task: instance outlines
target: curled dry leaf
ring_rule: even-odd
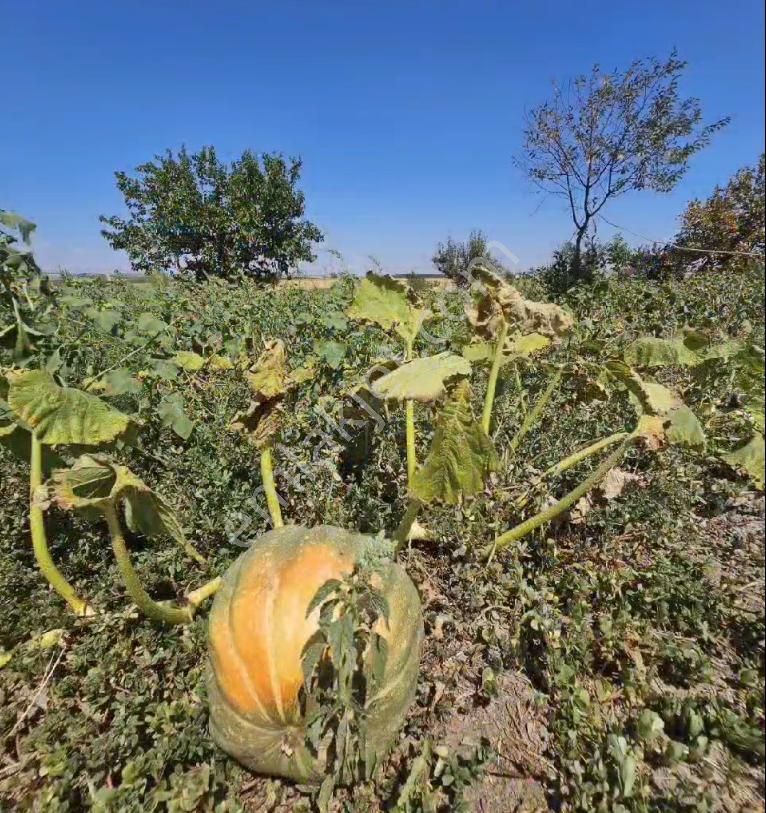
[[[467,307],[467,314],[470,322],[479,333],[492,339],[497,333],[504,321],[510,329],[525,334],[536,333],[549,338],[559,337],[569,332],[574,324],[573,318],[566,310],[552,303],[544,303],[525,299],[519,291],[509,282],[490,270],[480,267],[474,270],[475,276],[481,284],[480,288],[474,290],[474,299],[472,305]]]
[[[589,493],[581,498],[570,511],[569,519],[572,524],[578,524],[584,522],[586,516],[596,504],[610,501],[620,496],[629,484],[641,481],[641,477],[618,467],[615,467],[609,471],[600,484]]]

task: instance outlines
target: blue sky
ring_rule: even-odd
[[[633,57],[667,54],[674,45],[690,64],[681,91],[701,98],[707,119],[731,115],[733,121],[695,161],[684,181],[672,195],[636,194],[617,203],[605,214],[633,232],[653,238],[670,237],[685,200],[706,194],[744,164],[755,162],[764,145],[764,9],[762,0],[644,2],[492,2],[455,0],[391,2],[228,2],[41,2],[37,0],[0,0],[4,32],[0,69],[4,87],[0,139],[0,205],[38,221],[37,252],[45,267],[89,271],[128,267],[125,258],[111,251],[99,233],[98,215],[123,211],[112,172],[130,169],[168,147],[213,145],[229,160],[246,148],[302,156],[309,216],[327,232],[326,246],[341,251],[354,269],[362,267],[371,253],[390,271],[427,270],[436,242],[450,235],[460,239],[477,226],[510,249],[524,268],[542,261],[572,232],[568,216],[555,198],[543,202],[511,162],[519,148],[524,111],[547,97],[552,80],[572,77],[598,62],[606,69],[625,66]],[[327,268],[331,261],[324,252],[317,265]]]

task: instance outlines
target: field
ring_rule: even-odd
[[[736,811],[764,809],[764,495],[742,471],[721,457],[748,433],[735,373],[726,365],[658,368],[652,375],[681,395],[706,431],[706,449],[629,447],[614,476],[619,485],[593,489],[571,509],[488,558],[484,549],[500,534],[569,491],[596,465],[586,460],[551,481],[539,478],[548,467],[599,437],[632,429],[636,415],[624,391],[585,398],[575,382],[554,389],[546,409],[521,439],[516,433],[549,379],[536,357],[500,369],[491,428],[498,463],[477,495],[451,504],[428,505],[400,559],[422,597],[425,636],[417,693],[397,742],[373,780],[337,790],[329,809],[340,811]],[[268,340],[283,339],[294,369],[314,359],[285,415],[273,471],[286,522],[392,534],[408,507],[405,411],[388,405],[382,425],[342,426],[351,393],[377,361],[402,355],[394,333],[348,318],[356,282],[343,277],[330,287],[181,282],[158,278],[148,284],[68,279],[55,289],[55,353],[31,359],[77,387],[102,373],[98,394],[139,422],[137,438],[110,451],[171,503],[206,566],[167,541],[129,537],[133,562],[151,596],[172,599],[227,569],[247,544],[269,529],[257,450],[231,429],[232,418],[248,404],[248,389],[236,369],[187,369],[172,361],[179,351],[229,358],[256,357]],[[206,811],[309,811],[316,800],[289,782],[252,775],[219,750],[209,738],[206,673],[207,612],[204,606],[190,625],[162,626],[144,618],[126,596],[104,528],[54,508],[46,512],[52,556],[68,579],[100,612],[78,620],[42,578],[29,543],[29,467],[0,447],[0,810]],[[732,340],[763,347],[763,268],[732,274],[706,274],[664,282],[608,278],[556,298],[575,318],[577,341],[615,358],[640,336],[672,337],[691,327],[717,342]],[[461,350],[471,337],[460,294],[423,284],[416,293],[440,317],[416,345],[417,354]],[[426,458],[434,433],[432,405],[415,405],[418,461]],[[473,413],[481,414],[489,367],[473,364]],[[546,364],[571,363],[571,344],[566,339],[548,349]],[[527,298],[553,300],[537,279],[516,281]]]

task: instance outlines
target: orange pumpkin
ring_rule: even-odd
[[[216,595],[209,621],[209,689],[211,734],[220,747],[244,765],[259,773],[283,776],[305,784],[321,781],[323,769],[305,745],[305,723],[299,705],[299,693],[303,685],[302,652],[306,643],[318,628],[318,608],[307,617],[307,608],[320,587],[330,579],[338,579],[351,572],[360,555],[376,542],[368,537],[331,526],[305,527],[288,526],[266,533],[235,561],[224,577],[224,585]],[[388,642],[388,656],[383,680],[376,696],[370,702],[367,763],[382,757],[392,744],[415,694],[423,632],[421,605],[416,588],[402,567],[392,562],[383,567],[376,585],[389,602],[389,625],[380,620],[378,631]]]

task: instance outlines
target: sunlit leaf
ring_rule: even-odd
[[[666,434],[670,443],[698,449],[705,449],[706,439],[703,427],[689,407],[682,405],[670,410],[666,416]]]
[[[77,389],[59,386],[48,372],[39,370],[8,374],[9,383],[8,402],[11,408],[26,425],[34,430],[40,441],[45,445],[68,444],[91,446],[109,442],[126,432],[130,425],[130,418],[95,396]]]
[[[287,391],[287,375],[286,356],[284,344],[280,339],[266,342],[264,350],[256,361],[245,374],[246,379],[255,399],[258,403],[282,396]]]
[[[425,402],[431,402],[440,398],[446,391],[446,383],[455,377],[471,375],[471,364],[467,359],[447,352],[432,356],[415,359],[382,376],[372,384],[372,391],[378,398],[394,400],[415,400]]]
[[[495,470],[497,461],[492,442],[474,417],[471,406],[471,390],[468,382],[461,382],[456,388],[451,399],[444,406],[437,420],[437,425],[430,451],[424,464],[414,475],[411,489],[414,496],[427,503],[437,500],[452,504],[456,503],[463,497],[471,496],[481,491],[490,472]]]
[[[406,285],[387,276],[368,274],[358,285],[352,302],[346,312],[348,317],[355,320],[372,322],[387,330],[394,329],[407,345],[411,346],[424,322],[433,315],[429,310],[417,307],[411,300],[409,290]]]
[[[723,460],[733,468],[746,472],[759,489],[763,489],[765,477],[764,469],[765,449],[764,436],[757,432],[750,440],[730,453],[723,455]]]
[[[172,356],[172,361],[179,367],[187,372],[196,372],[202,369],[205,365],[206,361],[204,357],[194,352],[188,351],[179,351]]]
[[[389,329],[408,320],[410,305],[407,288],[404,284],[387,276],[368,274],[357,286],[353,300],[346,312],[351,319],[372,322],[385,329]]]
[[[291,371],[289,378],[290,383],[298,385],[311,380],[316,376],[316,358],[310,357],[306,359],[303,365]]]
[[[680,366],[691,367],[696,366],[704,360],[703,356],[686,345],[683,338],[665,339],[650,337],[642,337],[631,343],[624,352],[624,359],[629,365],[639,367],[647,367]]]

